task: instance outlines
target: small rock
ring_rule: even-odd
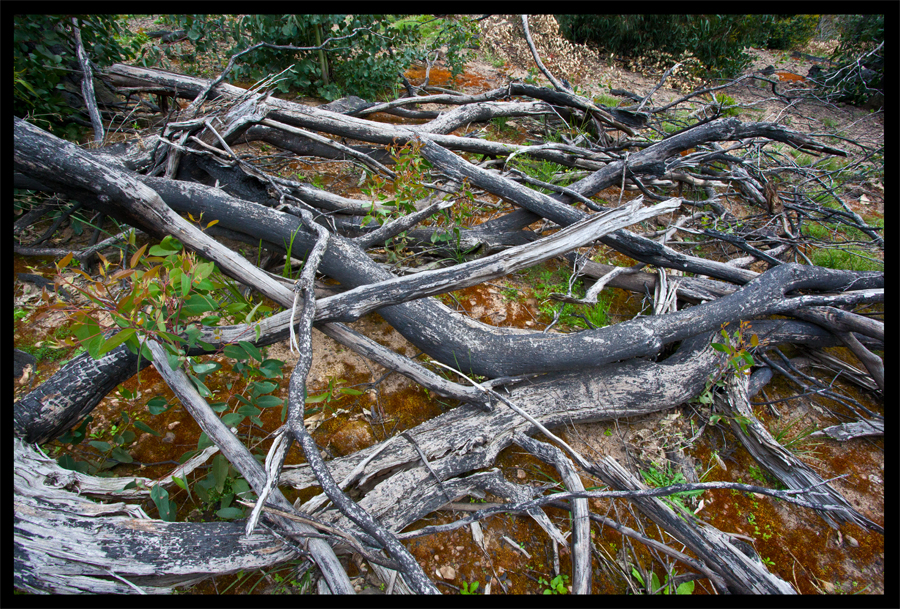
[[[170,431],[162,438],[162,442],[167,443],[174,443],[175,439],[175,435],[174,433]]]
[[[463,551],[465,549],[464,546],[456,546],[456,550],[459,551]]]
[[[854,548],[858,548],[859,546],[859,542],[854,538],[850,536],[845,537],[847,544]]]
[[[438,574],[445,580],[451,580],[455,579],[456,575],[455,569],[449,565],[443,567],[438,570]]]
[[[525,470],[521,469],[517,469],[517,470],[516,474],[518,479],[525,479],[526,475],[526,474]]]
[[[170,430],[174,429],[176,427],[181,424],[181,421],[175,421],[171,423],[166,427]]]
[[[835,590],[834,585],[829,582],[823,582],[823,587],[826,593],[831,594],[833,594]]]

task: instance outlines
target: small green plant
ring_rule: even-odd
[[[642,470],[641,473],[645,481],[649,486],[660,488],[678,484],[685,484],[687,481],[681,472],[673,472],[670,466],[662,467],[654,462],[648,470]],[[689,512],[689,510],[682,501],[687,499],[699,496],[705,491],[701,490],[685,491],[662,497],[660,498],[665,502]]]
[[[830,247],[828,248],[817,248],[811,253],[810,258],[815,265],[828,268],[858,271],[884,271],[884,266],[883,262],[871,259],[860,249],[849,247]]]
[[[496,55],[489,50],[484,53],[485,58],[493,67],[498,68],[502,67],[506,65],[506,61],[500,57]]]
[[[516,128],[508,124],[509,120],[509,117],[496,117],[491,119],[490,123],[495,129],[499,137],[507,136],[513,136],[517,134]]]
[[[568,274],[565,269],[551,270],[545,267],[533,267],[525,272],[526,280],[532,285],[533,295],[538,302],[538,309],[543,318],[550,320],[557,319],[561,327],[592,329],[606,326],[609,322],[608,316],[609,306],[608,300],[604,298],[599,298],[596,304],[591,306],[569,303],[560,303],[550,298],[550,293],[568,293]],[[585,291],[581,282],[576,282],[573,286],[573,294],[579,298],[584,296]]]
[[[810,456],[814,455],[819,443],[809,437],[820,429],[815,422],[802,427],[797,424],[805,417],[801,415],[791,419],[781,419],[771,424],[770,432],[775,440],[785,448],[799,456],[805,455]]]
[[[713,100],[718,103],[722,112],[722,116],[729,117],[734,116],[738,116],[740,112],[737,101],[732,97],[725,94],[711,94]]]
[[[76,286],[63,273],[71,259],[71,254],[57,264],[58,280],[84,296],[88,304],[80,305],[56,303],[49,308],[64,311],[74,322],[72,332],[92,357],[96,358],[123,343],[135,352],[149,358],[150,354],[138,337],[151,335],[164,345],[169,366],[184,370],[201,396],[210,400],[210,406],[228,427],[247,429],[248,440],[255,426],[262,427],[261,409],[283,405],[282,399],[272,394],[279,386],[273,380],[282,376],[283,361],[265,358],[263,351],[247,340],[224,345],[220,352],[232,361],[231,370],[240,374],[239,380],[228,379],[215,395],[209,388],[208,377],[222,369],[223,365],[207,356],[187,356],[187,350],[198,344],[211,351],[214,346],[200,340],[200,325],[214,327],[222,320],[251,323],[256,315],[270,310],[259,303],[253,306],[241,293],[236,284],[222,275],[213,264],[181,251],[181,243],[167,236],[159,245],[140,247],[119,270],[114,270],[110,261],[101,255],[100,279],[95,280],[78,268],[72,271],[88,280],[85,286]],[[80,425],[58,438],[61,443],[75,445],[90,437],[88,444],[101,454],[86,461],[76,461],[67,451],[57,459],[61,467],[101,475],[116,465],[133,463],[128,448],[137,435],[129,427],[158,436],[162,434],[123,408],[118,420],[105,429],[88,430],[92,418],[87,416]],[[233,505],[236,496],[250,497],[249,484],[218,454],[207,476],[193,484],[194,493],[223,520],[246,516],[244,509]],[[164,521],[174,519],[178,507],[165,489],[153,487],[150,495]],[[153,397],[146,405],[149,416],[165,413],[171,406],[163,397]],[[180,457],[182,463],[212,444],[205,434],[201,434],[197,448]],[[105,312],[117,327],[115,333],[103,332],[99,320]],[[192,497],[189,481],[175,477],[175,484]],[[124,402],[135,400],[135,393],[120,386],[119,391]],[[133,481],[126,488],[138,486]]]
[[[305,411],[305,415],[315,414],[320,411],[323,407],[328,411],[329,405],[333,400],[339,399],[339,395],[359,396],[365,392],[348,387],[337,387],[337,385],[348,382],[346,380],[332,377],[330,377],[325,391],[318,394],[306,397],[305,404],[322,404],[322,407],[318,407],[310,408]]]
[[[460,595],[475,595],[480,585],[478,581],[475,581],[470,584],[464,581],[460,590]]]
[[[632,570],[632,574],[650,594],[663,594],[667,595],[672,593],[671,590],[672,586],[669,583],[669,576],[667,575],[661,587],[659,579],[655,572],[651,572],[650,577],[650,586],[648,589],[643,578],[638,570],[633,565]],[[679,584],[675,590],[675,594],[682,595],[691,595],[694,590],[694,580]]]
[[[557,575],[549,581],[542,577],[538,580],[540,584],[547,587],[543,590],[543,594],[547,595],[564,594],[568,594],[567,582],[570,578],[566,575]]]
[[[750,325],[746,322],[742,321],[737,331],[731,336],[726,332],[724,323],[720,331],[724,341],[723,343],[712,343],[711,346],[714,350],[725,353],[729,356],[729,363],[737,374],[749,374],[749,370],[755,363],[752,356],[748,351],[748,347],[744,339],[744,333]],[[755,348],[759,346],[759,337],[754,333],[749,340],[749,345]]]
[[[619,106],[622,101],[618,98],[614,97],[610,95],[601,94],[592,98],[595,104],[614,108]]]

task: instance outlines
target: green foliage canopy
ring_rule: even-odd
[[[398,87],[400,76],[413,61],[421,60],[443,46],[447,47],[447,59],[454,74],[460,73],[468,56],[466,49],[478,30],[470,19],[435,19],[424,16],[411,16],[400,19],[389,15],[247,15],[237,19],[230,16],[196,15],[176,15],[165,18],[172,26],[184,30],[198,54],[209,52],[217,40],[231,45],[227,52],[228,56],[241,52],[260,42],[301,47],[325,47],[320,51],[287,51],[264,47],[251,51],[239,59],[229,77],[235,81],[255,80],[287,70],[277,86],[284,93],[292,90],[332,100],[350,94],[373,100],[386,90]],[[152,65],[160,59],[159,48],[142,57],[143,65]]]
[[[14,114],[59,134],[72,135],[71,119],[80,111],[66,101],[67,82],[78,89],[81,78],[71,20],[77,18],[84,48],[92,63],[97,67],[103,67],[132,58],[137,52],[137,41],[127,37],[116,16],[108,15],[15,15],[13,32],[14,50],[13,54],[15,78],[13,93]]]

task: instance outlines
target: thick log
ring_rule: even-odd
[[[97,503],[67,488],[71,473],[60,469],[55,462],[18,438],[14,442],[14,579],[16,587],[36,593],[52,592],[59,594],[91,593],[98,594],[171,593],[174,586],[189,585],[215,575],[268,567],[296,558],[299,553],[295,547],[266,529],[247,537],[239,523],[208,523],[166,522],[150,519],[139,507],[122,503]],[[89,485],[97,489],[103,480],[97,478],[97,484]]]

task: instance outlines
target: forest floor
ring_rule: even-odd
[[[726,491],[710,491],[685,501],[702,521],[750,540],[762,561],[802,593],[884,593],[884,537],[849,525],[831,529],[816,513],[767,498]],[[315,331],[309,394],[323,396],[322,409],[308,419],[326,456],[351,453],[409,428],[455,406],[437,399],[410,381],[356,355]],[[638,418],[571,426],[559,430],[561,437],[588,457],[613,456],[635,472],[665,473],[671,481],[679,470],[672,457],[689,464],[702,481],[730,481],[770,486],[774,483],[726,428],[710,426],[696,437],[709,408],[693,403]],[[542,593],[555,576],[572,571],[565,548],[556,549],[534,522],[522,516],[494,516],[481,522],[486,553],[475,544],[468,528],[411,541],[407,545],[431,577],[444,583],[445,593],[479,581],[479,592]],[[884,524],[884,438],[839,442],[810,436],[811,432],[836,423],[826,410],[837,405],[820,397],[796,397],[797,390],[778,377],[765,388],[765,401],[783,400],[774,407],[756,407],[761,422],[784,438],[824,478],[846,475],[832,483],[863,516]],[[477,320],[497,326],[542,330],[551,323],[545,295],[568,280],[568,268],[557,260],[533,269],[440,297],[443,302]],[[664,68],[630,71],[625,63],[560,37],[551,18],[533,17],[530,29],[546,66],[559,77],[565,77],[587,96],[610,96],[610,89],[624,89],[642,96],[655,87]],[[875,146],[884,138],[883,114],[852,107],[803,102],[787,107],[762,88],[739,85],[724,91],[741,105],[741,120],[781,122],[803,132],[835,135]],[[538,72],[513,17],[495,15],[482,22],[482,50],[455,82],[440,64],[431,70],[429,83],[477,94],[514,80],[535,79],[538,84],[549,84]],[[39,309],[40,290],[29,283],[15,282],[16,346],[39,354],[37,366],[16,382],[16,398],[50,376],[72,353],[47,347],[60,336],[61,316],[53,314],[35,322],[31,312]],[[636,563],[660,575],[685,571],[614,532],[592,524],[594,593],[624,593],[635,588],[630,568]],[[199,429],[182,408],[176,407],[165,414],[142,418],[165,435],[139,434],[130,452],[141,464],[116,475],[164,476],[181,454],[196,446]],[[113,394],[95,410],[91,428],[99,439],[118,423],[122,409],[142,417],[148,398],[173,396],[157,373],[151,367],[124,385],[135,395]],[[495,464],[513,482],[540,485],[556,482],[558,473],[514,445],[501,453]],[[364,198],[347,163],[298,163],[292,169],[312,182],[344,196]],[[187,592],[216,593],[232,585],[228,593],[291,591],[288,572],[231,576],[197,586]],[[865,218],[884,218],[884,185],[877,180],[840,191],[847,204]],[[370,314],[350,326],[410,358],[421,354],[377,314]],[[663,542],[673,542],[623,502],[591,500],[592,509]],[[610,288],[604,290],[610,323],[626,320],[647,309],[646,297]],[[754,50],[753,72],[771,64],[784,73],[805,75],[812,63],[780,52]],[[491,139],[521,142],[532,125],[524,119],[488,124]],[[84,243],[90,232],[72,224],[58,233],[47,246],[72,248]],[[15,257],[15,271],[54,277],[53,260]],[[194,504],[174,488],[171,497],[180,504],[179,519],[208,518],[211,507]],[[511,208],[494,196],[478,196],[493,207],[471,208],[467,222],[474,223]],[[839,379],[834,386],[881,414],[883,403]],[[297,359],[285,342],[268,347],[266,356],[285,361],[288,372]],[[651,106],[678,99],[683,92],[664,86],[654,94]],[[459,512],[442,511],[411,527],[449,522],[459,517]],[[636,194],[613,187],[598,194],[603,201],[634,198]],[[726,201],[738,218],[757,212],[733,196]],[[567,513],[550,508],[547,514],[565,532],[570,529]],[[814,43],[802,52],[824,56],[829,43]],[[49,226],[41,223],[19,238],[23,244]],[[266,412],[267,432],[279,426],[278,412]],[[858,361],[844,349],[827,351],[859,367]],[[424,65],[406,74],[415,85],[422,82]],[[210,390],[224,393],[229,377],[224,375]],[[359,579],[360,590],[377,591],[375,581]],[[576,331],[575,323],[556,325],[550,332]],[[694,593],[712,593],[709,583],[700,579]],[[256,259],[256,250],[234,244],[250,260]],[[288,463],[300,463],[303,457],[294,449]],[[616,253],[599,251],[600,258],[616,260]],[[149,29],[150,16],[134,24]],[[496,500],[490,496],[470,499],[474,503]],[[586,489],[600,484],[584,477]],[[228,372],[231,362],[218,358]],[[832,376],[819,374],[827,384]]]

